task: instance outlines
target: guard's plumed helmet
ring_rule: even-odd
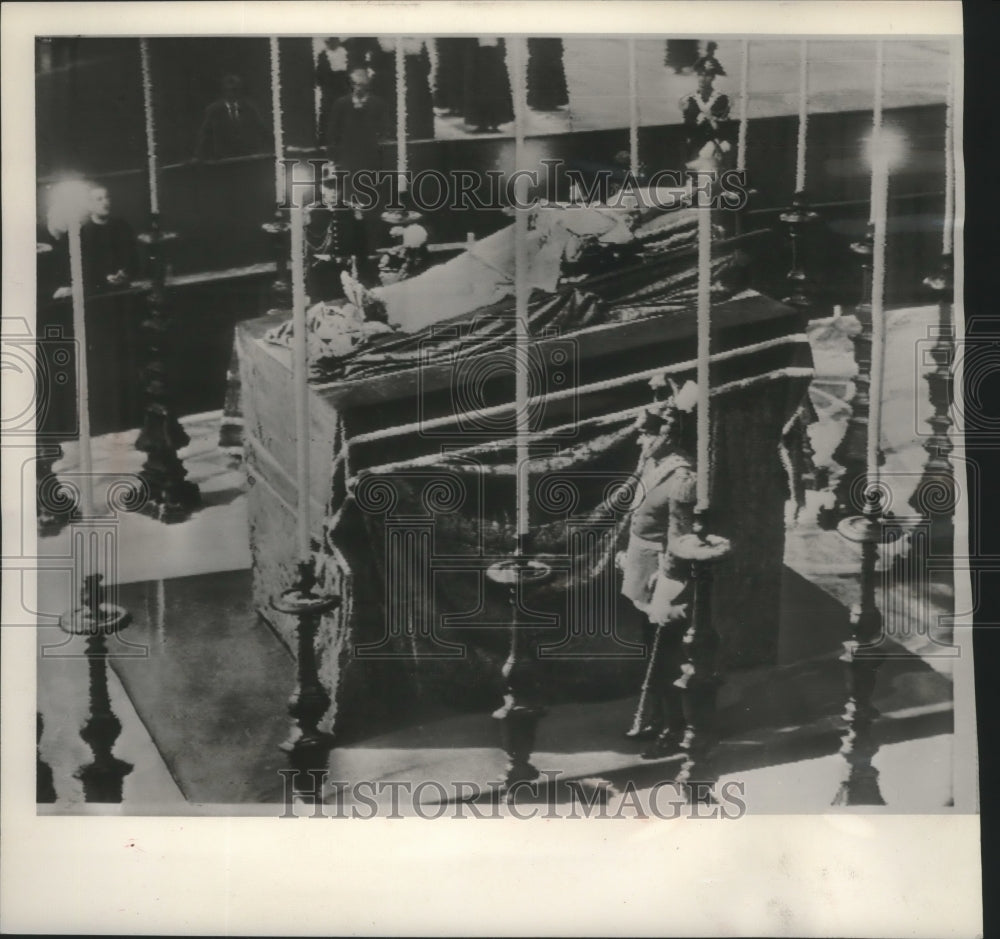
[[[649,383],[655,392],[662,388],[669,388],[671,392],[670,396],[644,411],[636,423],[640,433],[655,436],[660,435],[667,420],[665,415],[669,414],[690,419],[697,406],[698,392],[696,383],[689,380],[679,386],[673,379],[663,376],[656,376]]]

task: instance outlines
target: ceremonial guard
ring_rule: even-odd
[[[710,41],[705,55],[698,59],[693,68],[698,77],[698,90],[681,99],[680,103],[686,134],[687,168],[706,171],[718,171],[726,154],[732,149],[730,119],[730,98],[713,87],[716,76],[727,74],[715,56],[716,43]]]
[[[369,276],[365,232],[361,212],[349,205],[343,198],[337,176],[332,174],[323,179],[322,204],[310,206],[305,233],[308,259],[307,280],[307,293],[312,301],[330,301],[343,295],[341,273],[345,270],[364,282]]]
[[[633,725],[625,736],[642,739],[655,738],[641,756],[651,760],[679,752],[685,728],[681,691],[673,684],[681,674],[684,634],[688,624],[689,590],[686,566],[671,554],[671,541],[692,530],[696,492],[696,477],[694,467],[696,386],[691,381],[679,389],[671,383],[673,394],[660,408],[647,411],[640,428],[641,457],[635,498],[632,506],[628,547],[618,558],[623,575],[622,594],[631,601],[641,617],[648,664]]]

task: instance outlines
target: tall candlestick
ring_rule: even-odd
[[[697,381],[698,389],[697,422],[696,511],[705,512],[709,508],[710,401],[709,361],[710,351],[711,285],[711,213],[709,197],[705,193],[706,199],[699,199],[698,214],[697,354]]]
[[[150,212],[155,215],[159,213],[158,197],[158,174],[152,92],[152,85],[150,59],[147,39],[143,38],[140,41],[140,48],[145,126],[149,188]]]
[[[271,36],[270,43],[271,80],[273,129],[275,156],[275,193],[276,203],[281,204],[285,203],[285,170],[283,162],[284,153],[282,108],[281,103],[280,56],[278,37]]]
[[[638,98],[638,85],[636,51],[636,41],[634,37],[630,37],[627,41],[628,45],[629,113],[630,167],[632,178],[637,179],[639,174],[639,144],[638,135],[639,121]]]
[[[803,192],[805,188],[806,176],[807,105],[808,101],[808,41],[802,40],[800,48],[799,113],[795,192]]]
[[[736,170],[743,172],[746,167],[746,145],[748,121],[749,54],[749,40],[742,40],[741,45],[740,102],[740,109],[737,151]]]
[[[953,44],[949,44],[949,76],[945,116],[945,201],[943,221],[943,254],[951,255],[953,246],[953,233],[955,209],[955,171],[954,148],[955,143],[954,122],[957,97],[961,80],[960,72],[961,62]]]
[[[884,70],[884,43],[881,39],[876,44],[876,58],[874,84],[873,122],[872,142],[876,140],[881,130],[882,124],[883,96]],[[872,190],[871,194],[869,223],[874,222],[875,204],[875,189],[874,166],[873,162]]]
[[[517,520],[518,551],[522,551],[523,543],[529,531],[529,455],[530,421],[528,406],[528,340],[528,244],[527,176],[521,173],[515,181],[515,307],[516,329],[515,354],[516,382],[515,402],[516,410]],[[523,169],[526,164],[524,132],[524,117],[526,108],[525,39],[519,36],[510,40],[513,85],[512,92],[514,116],[515,156],[515,171]]]
[[[306,304],[304,265],[304,224],[302,206],[293,206],[290,211],[291,237],[291,264],[293,311],[293,372],[296,436],[298,505],[297,533],[300,558],[308,558],[310,549],[310,507],[308,374]]]
[[[321,142],[325,128],[321,126],[322,105],[323,91],[319,83],[316,83],[314,91],[314,121],[316,140]],[[325,40],[320,37],[313,37],[312,42],[312,64],[316,66],[320,56],[325,54]]]
[[[867,475],[869,486],[877,484],[879,475],[878,455],[881,423],[884,364],[884,340],[885,336],[884,301],[886,239],[889,177],[889,161],[881,130],[872,140],[873,175],[872,182],[873,226],[872,323],[872,351],[870,397],[867,443]]]
[[[399,176],[400,191],[407,191],[406,173],[408,165],[408,160],[406,140],[406,125],[407,121],[406,98],[405,55],[402,37],[397,37],[395,51],[396,79],[396,107],[397,169]]]
[[[92,518],[94,514],[93,473],[90,427],[89,402],[89,384],[87,362],[87,346],[81,240],[80,231],[81,222],[75,210],[68,230],[74,339],[77,350],[77,372],[79,391],[78,405],[80,470],[83,477],[81,490],[82,510],[85,518]]]

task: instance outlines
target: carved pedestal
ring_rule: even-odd
[[[322,802],[321,781],[334,745],[333,736],[320,730],[317,726],[332,704],[330,695],[319,679],[315,640],[322,616],[340,606],[341,598],[324,594],[316,588],[314,558],[299,561],[297,581],[272,602],[273,609],[297,617],[297,651],[298,685],[290,700],[289,713],[294,722],[291,736],[284,746],[288,751],[290,766],[296,771],[292,788],[300,795]]]
[[[510,645],[508,656],[502,668],[502,675],[506,684],[503,706],[492,713],[492,717],[500,722],[501,741],[508,758],[508,764],[500,786],[501,792],[519,783],[536,780],[540,774],[530,760],[534,748],[537,726],[547,709],[543,706],[537,663],[537,638],[531,628],[521,622],[521,608],[522,586],[542,583],[551,575],[551,569],[542,562],[519,555],[491,566],[486,573],[492,582],[506,586],[509,591],[511,607]]]
[[[177,452],[191,441],[173,411],[169,386],[169,371],[167,362],[169,354],[170,322],[165,305],[165,270],[163,254],[164,243],[177,236],[160,232],[158,217],[154,215],[150,231],[139,238],[147,246],[151,284],[148,315],[142,324],[146,347],[146,360],[142,373],[146,402],[143,425],[136,442],[136,448],[148,455],[140,474],[149,489],[144,511],[166,523],[182,521],[200,504],[200,493],[197,485],[186,479],[187,473]]]
[[[60,617],[60,627],[67,633],[86,636],[86,653],[89,671],[89,716],[79,734],[94,754],[92,762],[81,766],[75,775],[83,784],[85,801],[89,803],[121,803],[124,778],[134,769],[131,764],[113,757],[113,748],[122,728],[111,708],[107,680],[107,636],[116,635],[131,623],[131,615],[121,607],[106,603],[101,574],[86,576],[80,606]]]

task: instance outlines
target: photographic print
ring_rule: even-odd
[[[739,28],[706,3],[693,30],[608,3],[589,32],[554,14],[535,32],[528,17],[482,16],[481,34],[374,3],[362,23],[351,6],[316,4],[241,33],[186,23],[115,29],[110,11],[82,30],[46,20],[18,39],[30,64],[34,188],[3,240],[36,238],[34,286],[3,311],[5,496],[5,625],[30,626],[34,763],[31,814],[56,827],[82,817],[260,819],[402,820],[446,836],[455,818],[485,828],[571,820],[694,826],[696,841],[779,817],[831,816],[849,826],[934,815],[943,824],[978,813],[968,558],[976,551],[967,498],[982,482],[962,453],[966,428],[956,376],[965,355],[961,290],[963,55],[960,14],[926,31],[917,16],[861,34],[783,25]],[[715,923],[716,935],[768,929],[761,923]]]

